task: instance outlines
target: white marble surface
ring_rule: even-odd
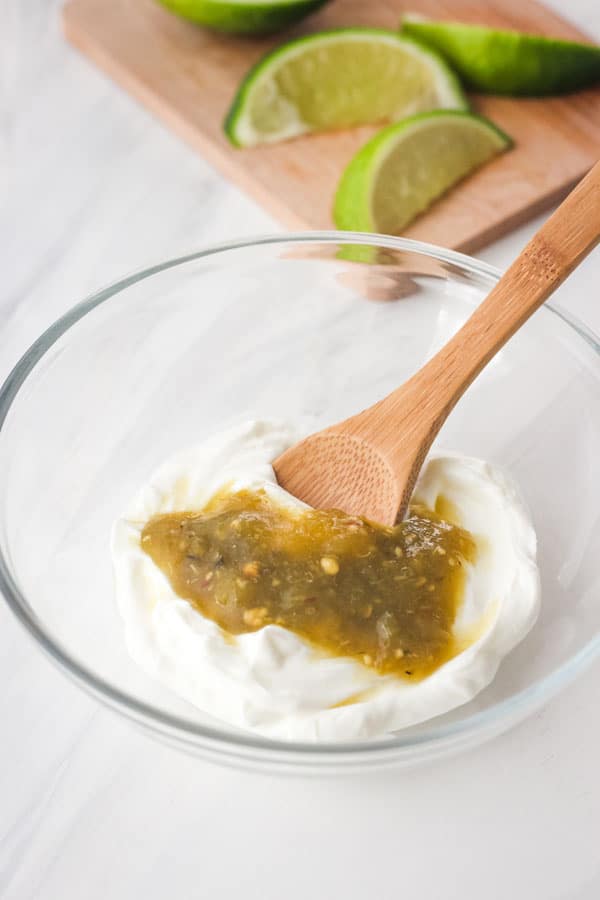
[[[595,900],[600,894],[599,663],[533,719],[474,752],[411,772],[335,781],[270,778],[214,768],[152,742],[83,695],[44,660],[2,605],[0,617],[0,896],[6,900],[195,897],[299,900],[303,898],[390,898],[417,891],[421,899]],[[4,375],[39,332],[82,296],[125,272],[218,239],[276,228],[267,216],[66,45],[59,34],[56,0],[2,0],[0,7],[0,231],[2,255],[0,298],[0,377]],[[574,312],[600,332],[599,253],[576,276],[581,289]],[[572,0],[567,13],[600,40],[598,0]],[[500,266],[515,254],[531,230],[531,225],[481,254]]]

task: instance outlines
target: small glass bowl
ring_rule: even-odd
[[[416,727],[370,741],[338,744],[302,744],[264,739],[210,719],[146,676],[127,656],[121,622],[114,603],[108,537],[112,523],[158,463],[237,417],[315,418],[319,428],[361,409],[399,385],[453,334],[499,278],[496,270],[466,256],[403,239],[345,233],[309,233],[235,241],[161,264],[127,278],[81,302],[56,323],[27,352],[0,390],[0,586],[11,609],[43,650],[84,689],[152,734],[216,762],[287,772],[345,771],[418,762],[486,739],[528,715],[600,653],[600,537],[597,476],[600,453],[600,360],[598,339],[554,304],[543,307],[496,357],[464,397],[444,427],[437,445],[487,459],[508,469],[517,480],[532,511],[538,535],[543,588],[542,613],[532,632],[505,660],[493,683],[468,704]]]

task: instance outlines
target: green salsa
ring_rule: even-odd
[[[289,510],[275,503],[264,491],[218,494],[202,512],[181,512],[154,516],[142,529],[142,548],[169,579],[174,591],[231,635],[247,633],[273,623],[295,632],[328,654],[354,658],[380,673],[392,673],[414,681],[426,676],[461,650],[452,630],[463,593],[465,563],[475,559],[475,543],[469,533],[421,505],[411,505],[407,518],[392,528],[334,510]]]

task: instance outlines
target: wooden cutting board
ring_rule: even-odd
[[[376,129],[369,127],[302,138],[277,145],[239,151],[229,146],[220,126],[243,74],[269,47],[303,33],[347,25],[375,25],[395,28],[403,11],[411,10],[431,17],[476,22],[584,41],[587,37],[534,0],[509,0],[485,3],[466,0],[411,0],[406,4],[398,0],[336,0],[298,26],[275,38],[251,40],[217,35],[174,17],[153,0],[68,0],[63,12],[66,37],[153,111],[234,182],[247,191],[271,213],[289,227],[332,228],[331,203],[341,171],[356,151]],[[408,236],[469,252],[494,239],[559,199],[590,167],[600,155],[600,88],[560,98],[545,100],[474,97],[474,107],[506,130],[516,141],[515,148],[466,180],[404,232]]]

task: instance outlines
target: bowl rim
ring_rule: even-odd
[[[403,732],[365,741],[313,743],[277,740],[246,732],[231,732],[200,724],[156,708],[118,688],[86,667],[55,639],[31,607],[11,574],[9,562],[0,544],[0,591],[13,614],[48,658],[68,677],[100,702],[157,735],[224,761],[236,760],[241,763],[252,760],[274,764],[345,767],[367,762],[389,763],[423,750],[425,756],[441,752],[448,746],[502,731],[569,683],[600,654],[600,634],[595,635],[572,657],[549,674],[489,708],[451,723],[436,724],[436,717],[424,731],[406,736]],[[358,232],[339,232],[331,230],[256,235],[221,242],[136,271],[89,295],[71,308],[46,329],[21,357],[0,387],[0,434],[3,429],[8,413],[28,376],[57,340],[93,309],[135,284],[169,269],[204,258],[237,250],[285,244],[359,244],[412,253],[451,264],[493,283],[502,275],[498,268],[462,253],[406,238]],[[600,356],[600,338],[580,320],[554,303],[545,303],[546,308],[557,316]]]

